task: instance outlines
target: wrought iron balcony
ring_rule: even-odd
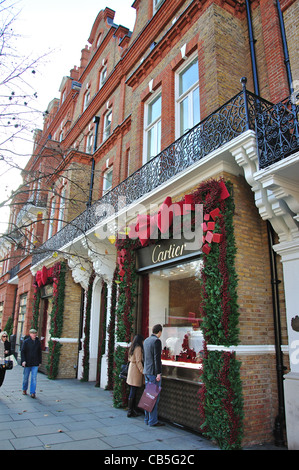
[[[36,250],[33,255],[33,265],[38,263],[43,259],[86,232],[109,216],[102,208],[113,206],[115,213],[119,210],[118,203],[124,198],[127,206],[142,197],[185,169],[249,129],[256,131],[261,169],[299,149],[298,128],[298,107],[286,101],[278,105],[273,105],[245,89],[246,79],[242,79],[243,90],[156,156],[111,190]]]
[[[299,110],[299,102],[295,103],[293,98],[288,98],[274,105],[267,106],[256,114],[256,129],[259,152],[259,168],[263,169],[284,158],[299,150],[299,128],[298,124]]]

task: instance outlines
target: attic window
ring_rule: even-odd
[[[102,38],[102,34],[100,33],[97,40],[96,47],[98,48],[101,42]]]

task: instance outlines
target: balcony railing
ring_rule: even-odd
[[[269,165],[272,157],[276,160],[285,157],[291,152],[299,150],[298,130],[297,119],[298,107],[289,108],[287,103],[275,106],[246,90],[245,85],[245,80],[243,80],[243,90],[156,156],[111,190],[36,250],[33,255],[33,266],[68,243],[85,233],[110,215],[108,208],[113,207],[115,213],[120,209],[119,202],[125,200],[126,207],[128,206],[173,177],[244,132],[250,129],[256,131],[259,150],[259,156],[262,167]],[[289,138],[288,145],[286,145],[287,137],[287,124],[289,124]],[[279,138],[283,140],[282,145],[277,143]],[[288,117],[283,116],[282,110]]]
[[[293,98],[287,98],[279,103],[266,107],[256,115],[256,125],[257,139],[259,151],[259,168],[263,169],[299,150],[299,129],[298,125],[299,109],[298,103],[296,104]]]

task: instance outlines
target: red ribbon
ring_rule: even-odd
[[[166,233],[172,225],[174,215],[177,216],[185,215],[194,209],[193,194],[185,195],[184,200],[174,203],[173,204],[172,199],[169,195],[160,206],[158,213],[152,215],[138,215],[136,225],[131,227],[128,237],[133,238],[137,234],[142,246],[146,244],[155,228],[158,227],[161,233]]]
[[[48,279],[48,278],[53,276],[53,267],[48,269],[44,266],[43,267],[41,271],[37,271],[36,276],[36,282],[38,286],[39,287],[43,286],[47,283]]]

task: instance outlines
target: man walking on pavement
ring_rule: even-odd
[[[29,337],[24,342],[22,346],[21,355],[21,363],[24,368],[23,379],[22,393],[26,396],[30,374],[31,372],[30,393],[31,397],[34,398],[36,397],[36,392],[37,376],[38,368],[42,361],[41,354],[41,345],[40,341],[37,337],[37,332],[34,328],[29,331]]]
[[[152,335],[145,340],[143,345],[144,353],[144,366],[145,384],[152,383],[161,386],[162,374],[162,363],[161,359],[162,345],[161,340],[159,339],[162,333],[162,326],[158,324],[152,327]],[[159,394],[157,400],[153,409],[150,413],[145,410],[145,423],[151,426],[164,426],[164,424],[158,421],[158,410]]]

